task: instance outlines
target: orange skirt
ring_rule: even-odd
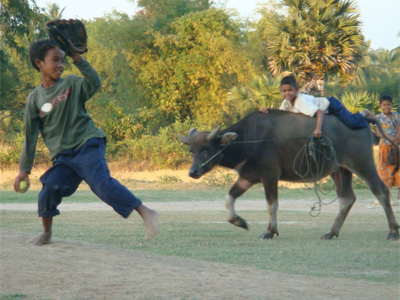
[[[389,187],[395,186],[396,187],[400,187],[400,170],[398,171],[393,175],[392,174],[395,167],[395,165],[387,165],[387,157],[391,147],[390,145],[379,145],[379,150],[378,165],[377,169],[379,175],[386,185]]]

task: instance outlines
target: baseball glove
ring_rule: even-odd
[[[77,19],[56,19],[46,23],[46,29],[48,32],[50,39],[58,45],[68,56],[72,56],[77,53],[80,54],[84,53],[88,51],[87,46],[87,37],[86,30],[83,23]]]

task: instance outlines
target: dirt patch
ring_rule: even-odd
[[[344,299],[399,299],[400,291],[398,286],[357,280],[294,275],[262,270],[256,268],[235,266],[177,257],[173,257],[121,249],[109,246],[67,241],[55,239],[54,243],[40,247],[34,246],[28,243],[29,235],[10,231],[1,231],[0,274],[1,294],[18,294],[27,295],[27,299],[187,299]],[[203,202],[146,202],[147,205],[160,211],[226,210],[223,201]],[[81,211],[112,210],[102,202],[94,203],[64,203],[59,206],[62,211]],[[280,203],[280,210],[308,211],[315,201],[282,199]],[[237,202],[237,210],[266,210],[265,200],[256,199]],[[369,209],[372,200],[356,201],[352,211],[359,213],[374,213],[384,214],[381,208]],[[37,210],[37,204],[0,204],[0,210]],[[338,212],[338,202],[323,207],[323,212]]]
[[[174,170],[166,169],[149,171],[145,170],[136,171],[117,163],[109,163],[111,175],[127,187],[131,189],[157,189],[167,187],[171,189],[186,189],[197,188],[210,185],[204,184],[204,179],[216,183],[224,182],[223,178],[229,176],[233,179],[237,177],[237,173],[232,170],[217,167],[200,180],[193,179],[188,176],[189,165],[185,169]],[[0,171],[0,190],[8,190],[13,189],[14,180],[18,172],[18,168],[2,168]],[[38,166],[32,170],[30,177],[30,190],[39,190],[43,187],[39,179],[42,174],[47,170],[49,166]],[[290,188],[301,188],[308,185],[301,183],[296,183],[280,182],[279,186]],[[88,185],[84,182],[80,185],[79,190],[89,190]]]
[[[173,299],[345,299],[399,299],[400,294],[398,286],[357,280],[330,278],[321,278],[310,276],[291,275],[247,267],[242,267],[183,258],[143,253],[139,251],[125,250],[108,246],[74,242],[56,241],[52,244],[40,247],[27,243],[28,235],[19,233],[6,231],[1,233],[1,294],[20,294],[27,295],[27,299]]]
[[[191,211],[195,210],[214,211],[226,211],[224,200],[217,201],[163,202],[145,202],[146,205],[161,212],[166,211]],[[112,210],[112,208],[99,200],[99,202],[83,203],[61,203],[59,207],[60,211],[99,211]],[[315,200],[301,200],[281,199],[279,202],[279,210],[299,211],[310,212],[311,208],[316,202]],[[357,201],[351,209],[350,214],[355,213],[373,214],[380,213],[384,213],[382,208],[378,205],[374,205],[374,199],[363,199]],[[236,211],[251,210],[267,210],[266,199],[251,199],[243,201],[237,200],[235,206]],[[26,204],[20,203],[0,203],[0,210],[31,211],[37,211],[37,203]],[[321,213],[338,213],[339,209],[339,204],[336,200],[333,204],[323,205],[321,209]],[[400,206],[392,206],[395,212],[400,211]]]

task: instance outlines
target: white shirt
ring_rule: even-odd
[[[284,110],[292,112],[305,114],[305,115],[313,117],[318,109],[319,109],[325,113],[328,113],[328,108],[330,103],[328,99],[324,97],[315,97],[311,95],[306,94],[298,93],[295,102],[294,106],[292,106],[291,102],[285,99],[283,101],[280,107],[280,110]]]

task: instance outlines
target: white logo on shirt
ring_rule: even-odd
[[[42,106],[41,111],[42,111],[46,113],[46,112],[50,112],[52,108],[53,105],[50,103],[46,103]]]
[[[49,113],[51,110],[55,109],[60,102],[65,101],[68,97],[69,93],[71,92],[71,88],[69,88],[63,93],[62,93],[58,96],[52,99],[50,103],[46,103],[41,107],[40,116],[42,117],[46,114],[44,113]]]

